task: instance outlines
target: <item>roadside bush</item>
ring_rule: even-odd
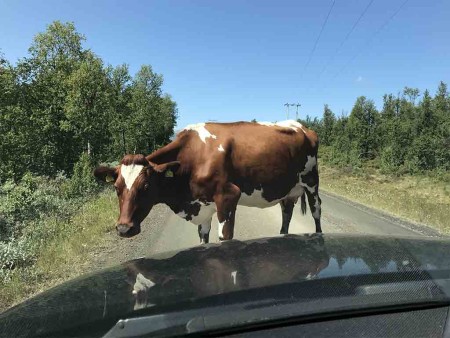
[[[398,171],[399,167],[401,164],[392,147],[393,146],[387,146],[387,147],[383,149],[381,153],[380,164],[380,168],[382,173],[389,174],[394,174]]]
[[[16,182],[9,180],[0,186],[0,270],[4,278],[7,274],[4,270],[9,270],[33,264],[40,249],[50,241],[63,233],[67,235],[68,229],[61,228],[83,204],[87,198],[99,191],[100,187],[95,181],[92,174],[93,166],[87,154],[83,154],[74,168],[74,174],[69,180],[62,171],[53,179],[42,176],[35,176],[29,173],[25,174],[22,179]]]
[[[12,269],[17,267],[31,264],[34,261],[35,245],[25,237],[23,237],[17,240],[14,238],[7,242],[0,242],[0,270],[8,269]]]
[[[99,186],[95,180],[93,173],[94,166],[88,154],[82,153],[79,160],[75,165],[73,175],[68,182],[64,185],[63,190],[67,198],[73,198],[86,196],[96,192],[99,190]]]

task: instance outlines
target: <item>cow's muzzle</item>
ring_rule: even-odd
[[[132,237],[140,233],[141,231],[141,229],[140,224],[119,224],[116,226],[117,232],[117,234],[121,237],[125,237],[127,238]]]

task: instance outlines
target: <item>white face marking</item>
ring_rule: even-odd
[[[130,165],[121,165],[121,174],[125,181],[126,186],[129,191],[138,176],[144,167],[143,165],[138,165],[132,164]]]
[[[130,228],[126,226],[121,224],[122,225],[118,225],[117,227],[117,231],[118,229],[119,233],[124,234],[128,231],[130,230]]]
[[[225,150],[222,145],[221,143],[218,148],[219,153],[220,152],[224,152]]]
[[[232,273],[231,271],[231,276],[233,280],[233,284],[236,285],[236,281],[237,271],[233,271]]]
[[[305,133],[305,131],[303,128],[302,124],[294,120],[287,120],[283,121],[280,121],[275,123],[267,122],[257,122],[258,124],[268,126],[277,126],[282,127],[289,128],[297,132],[299,128],[303,130]]]
[[[192,124],[185,127],[184,130],[192,130],[197,132],[201,140],[205,143],[206,143],[206,138],[212,137],[211,138],[215,139],[218,137],[217,136],[212,134],[207,130],[205,126],[207,124],[203,123],[199,123],[197,124]]]

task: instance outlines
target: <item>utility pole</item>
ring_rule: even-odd
[[[298,120],[298,108],[302,105],[298,103],[296,105],[296,120]]]
[[[292,106],[292,107],[297,106],[296,113],[296,119],[298,119],[298,107],[301,106],[298,102],[297,104],[291,103],[286,103],[283,105],[287,107],[287,119],[289,119],[289,107]]]

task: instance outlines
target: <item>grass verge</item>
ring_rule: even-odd
[[[89,251],[102,245],[105,238],[105,233],[111,230],[111,226],[115,221],[117,202],[115,195],[109,190],[103,192],[88,202],[68,220],[49,218],[45,225],[53,227],[59,231],[37,254],[37,258],[34,264],[10,270],[8,276],[1,281],[0,292],[0,312],[11,306],[64,281],[86,272],[87,259]]]
[[[320,163],[320,179],[321,189],[337,194],[370,207],[378,209],[411,221],[427,225],[436,229],[443,234],[450,234],[450,184],[427,176],[405,176],[399,177],[383,175],[371,168],[367,168],[358,173],[353,173],[349,170],[335,168]]]

